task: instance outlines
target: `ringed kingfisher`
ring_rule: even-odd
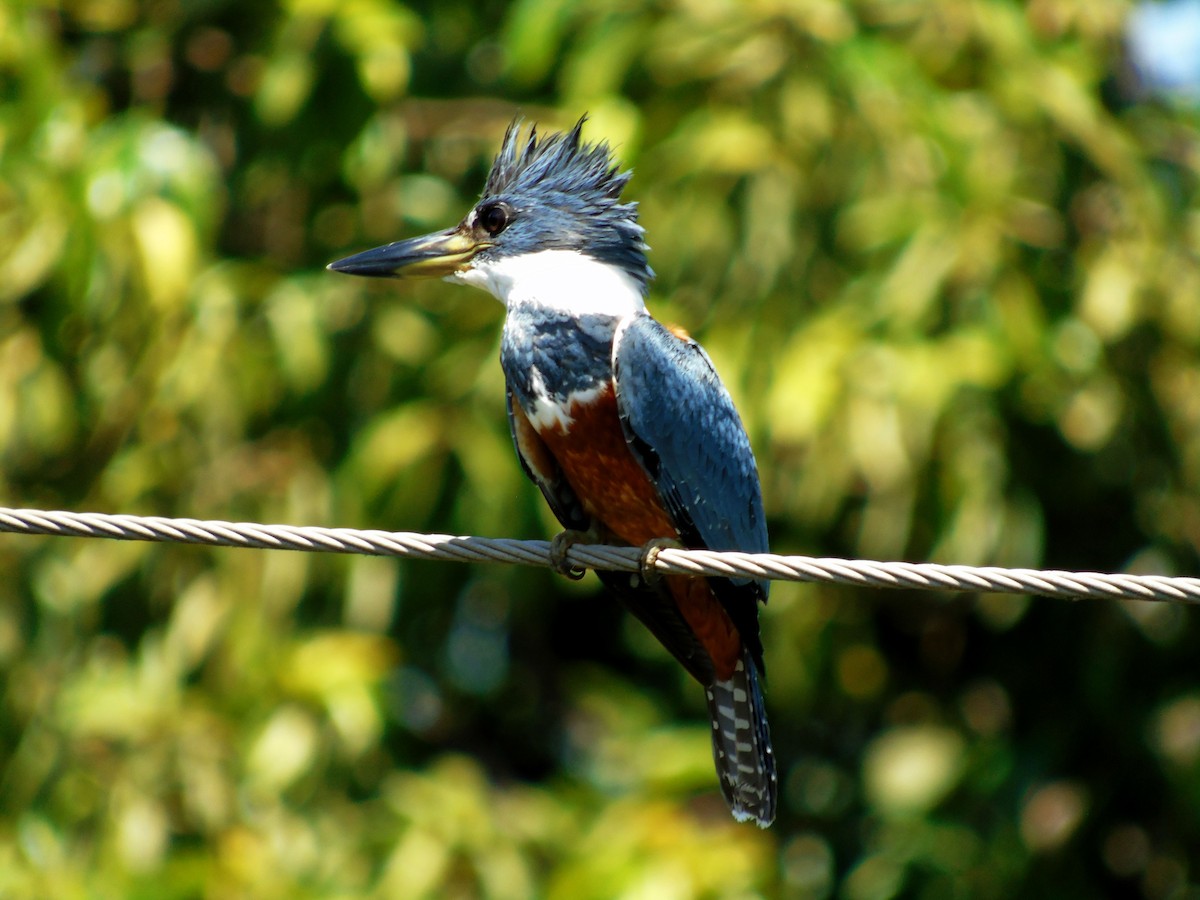
[[[766,553],[768,544],[757,466],[742,423],[706,352],[682,330],[662,325],[648,313],[645,300],[652,274],[635,203],[620,200],[632,172],[619,170],[606,143],[590,144],[580,139],[585,116],[568,132],[539,137],[534,126],[525,137],[519,118],[510,123],[479,200],[460,223],[445,231],[388,244],[329,264],[332,271],[372,277],[435,276],[488,291],[507,307],[500,344],[510,427],[520,463],[566,530],[553,544],[562,571],[570,543],[583,539],[651,548],[664,545]],[[768,582],[749,579],[597,572],[601,580],[705,688],[712,729],[713,754],[721,788],[735,818],[767,827],[775,816],[777,779],[759,680],[764,668],[757,605],[767,600]]]

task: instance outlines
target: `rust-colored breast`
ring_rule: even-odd
[[[615,396],[611,383],[589,404],[573,403],[567,412],[572,420],[568,430],[556,425],[538,432],[586,510],[616,536],[633,545],[640,545],[654,538],[676,538],[677,534],[659,500],[657,491],[628,447],[618,415]]]
[[[537,432],[586,511],[622,540],[637,547],[655,538],[678,538],[678,534],[659,499],[658,492],[630,450],[619,420],[615,395],[609,383],[590,404],[573,404],[567,412],[572,420],[568,429],[556,425]],[[741,653],[741,640],[732,622],[705,579],[669,575],[667,582],[681,613],[713,659],[718,678],[730,678]]]

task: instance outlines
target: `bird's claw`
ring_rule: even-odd
[[[587,532],[572,529],[568,529],[559,533],[552,539],[550,547],[550,565],[553,570],[564,577],[577,581],[583,579],[587,569],[573,565],[568,561],[567,555],[574,544],[593,542],[594,538]]]
[[[664,575],[656,569],[657,558],[660,552],[665,549],[684,549],[683,543],[673,538],[656,538],[648,541],[643,545],[639,561],[640,574],[644,582],[649,585],[653,585],[661,579]]]

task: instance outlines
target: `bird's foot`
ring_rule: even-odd
[[[572,580],[581,580],[587,572],[585,568],[574,566],[567,560],[567,556],[572,546],[579,544],[593,543],[597,539],[590,532],[573,529],[567,529],[557,534],[552,540],[550,548],[550,566],[557,573]]]
[[[656,538],[648,541],[643,545],[639,562],[640,573],[644,582],[649,585],[656,584],[664,575],[657,570],[656,565],[657,558],[660,552],[665,549],[685,549],[681,542],[672,538]]]

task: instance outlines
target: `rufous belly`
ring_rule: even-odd
[[[555,424],[537,431],[586,511],[616,537],[636,547],[656,538],[678,539],[679,535],[660,500],[657,489],[630,450],[619,419],[615,395],[610,383],[587,404],[573,403],[567,411],[570,421],[568,428]],[[719,679],[729,679],[741,654],[741,641],[734,625],[704,579],[668,575],[667,583],[682,615],[711,656]]]

